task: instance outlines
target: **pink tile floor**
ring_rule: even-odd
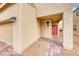
[[[12,46],[4,42],[0,41],[0,56],[14,56],[21,55],[17,53],[13,51],[13,50]]]
[[[24,55],[29,56],[62,56],[63,54],[63,47],[59,41],[54,41],[49,39],[43,38],[42,38],[38,40],[33,44],[31,45],[33,46],[31,46],[23,52]]]
[[[49,48],[48,46],[47,50],[48,49],[47,53],[48,51],[47,55],[50,56],[63,56],[63,47],[60,42],[55,41],[51,40],[48,40],[44,39],[46,40],[43,39],[41,40],[48,41]]]
[[[42,38],[40,39],[33,44],[28,50],[26,49],[25,53],[24,51],[25,55],[30,55],[28,56],[33,55],[37,56],[35,55],[42,56],[40,55],[45,56],[62,56],[63,54],[63,48],[61,44],[59,43],[61,42],[56,42],[59,40],[55,41],[51,40],[44,38],[46,39]],[[4,42],[0,41],[0,56],[23,56],[13,51],[13,47],[10,45]],[[29,51],[30,51],[30,52],[29,53]],[[31,53],[31,51],[32,51],[32,52]]]

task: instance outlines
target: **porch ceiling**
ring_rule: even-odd
[[[50,15],[39,17],[36,19],[47,20],[52,20],[52,22],[57,22],[58,23],[61,19],[62,21],[63,15],[63,13],[60,13],[56,14]]]

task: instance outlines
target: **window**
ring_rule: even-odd
[[[79,16],[79,12],[76,12],[76,16]]]
[[[73,25],[73,30],[76,31],[77,29],[76,30],[76,25]]]

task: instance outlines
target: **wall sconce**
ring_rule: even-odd
[[[46,22],[47,26],[48,28],[49,26],[49,21]]]
[[[10,18],[12,22],[16,21],[16,17],[14,16],[13,16]]]

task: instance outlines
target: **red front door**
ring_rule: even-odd
[[[57,25],[52,25],[52,35],[57,35],[57,31],[58,29]]]

